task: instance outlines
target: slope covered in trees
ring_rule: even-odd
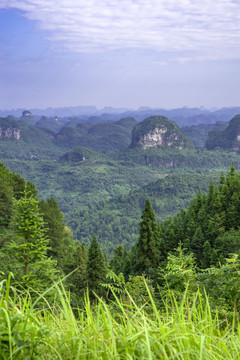
[[[181,210],[176,216],[168,218],[165,222],[159,223],[155,222],[155,235],[158,239],[154,247],[156,247],[155,256],[150,263],[157,263],[158,267],[162,268],[166,265],[168,254],[173,253],[180,243],[188,254],[192,253],[199,268],[203,269],[225,263],[225,259],[233,253],[239,255],[240,251],[240,243],[239,239],[240,232],[239,228],[240,220],[240,174],[237,174],[233,165],[226,176],[221,176],[218,185],[214,186],[212,182],[210,183],[208,193],[204,194],[199,190],[197,195],[191,202],[187,210]],[[142,248],[140,245],[144,238],[140,232],[139,239],[131,254],[133,261],[132,267],[135,268],[135,272],[141,272],[141,258],[146,258],[145,252],[150,243],[153,234],[149,239],[149,244]],[[149,201],[147,199],[143,213],[144,219],[147,219],[146,214],[153,212],[149,210]],[[152,215],[151,220],[154,224],[154,218]]]
[[[78,267],[79,256],[83,248],[79,242],[73,240],[71,231],[65,224],[63,215],[58,206],[58,203],[52,198],[39,201],[36,188],[31,182],[26,183],[20,175],[10,172],[0,162],[0,213],[1,217],[0,228],[0,241],[1,277],[6,278],[10,272],[13,274],[12,284],[17,288],[37,292],[46,290],[60,277],[66,275]],[[70,282],[67,278],[65,283],[66,287],[72,289],[74,293],[79,291],[83,285],[79,280],[82,276],[82,273],[78,271]],[[86,255],[84,256],[85,262],[87,261]]]
[[[240,262],[238,258],[240,247],[239,236],[240,210],[240,177],[233,165],[226,176],[221,175],[218,186],[210,182],[208,194],[202,194],[200,190],[187,209],[161,223],[157,221],[150,200],[146,200],[142,214],[138,241],[128,253],[121,245],[115,249],[115,254],[109,266],[95,235],[88,249],[72,239],[71,233],[64,223],[63,216],[54,198],[39,202],[33,183],[26,183],[20,176],[9,172],[1,163],[0,172],[1,203],[0,208],[2,221],[0,227],[1,240],[0,253],[1,262],[0,275],[1,284],[0,295],[0,353],[7,359],[18,353],[19,359],[30,357],[34,359],[49,356],[56,358],[72,357],[87,358],[91,356],[98,358],[101,352],[106,358],[132,354],[135,358],[153,356],[160,350],[166,353],[166,359],[174,357],[176,349],[190,359],[199,359],[204,353],[206,359],[217,359],[220,353],[227,359],[235,358],[239,351],[239,338]],[[63,276],[64,288],[59,288],[56,284]],[[168,347],[169,340],[174,347]],[[85,292],[88,287],[89,297]]]
[[[240,130],[240,115],[236,115],[229,123],[228,127],[221,131],[220,130],[218,131],[214,130],[209,132],[209,135],[206,144],[207,149],[212,150],[218,148],[235,151],[238,152],[240,147],[239,143],[240,139],[239,140]]]
[[[116,122],[94,123],[78,122],[77,129],[70,127],[65,127],[65,131],[70,131],[69,140],[67,135],[62,137],[63,141],[56,141],[56,134],[23,124],[17,119],[4,119],[14,126],[25,126],[26,131],[26,139],[0,139],[0,156],[8,167],[36,185],[41,199],[55,198],[64,214],[67,223],[72,229],[78,240],[89,245],[94,235],[97,234],[101,249],[109,255],[113,253],[115,246],[122,243],[128,250],[137,239],[138,233],[138,222],[146,197],[150,198],[158,220],[164,220],[189,204],[190,199],[195,195],[199,186],[205,192],[209,183],[209,177],[216,179],[220,171],[226,171],[233,160],[238,170],[240,166],[240,159],[238,154],[222,151],[212,152],[205,150],[161,148],[135,149],[126,149],[117,153],[109,153],[97,152],[81,146],[73,147],[75,142],[71,143],[71,134],[77,133],[86,139],[91,135],[93,143],[97,143],[97,136],[110,136],[118,131],[125,131],[129,135],[136,121],[131,118],[124,118]],[[157,122],[151,120],[150,125],[154,127]],[[175,131],[176,127],[170,122],[172,126],[171,130]]]

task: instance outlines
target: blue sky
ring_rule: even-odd
[[[0,109],[88,105],[136,108],[143,106],[166,108],[189,106],[221,107],[239,105],[240,63],[240,1],[236,0],[105,0],[0,0]]]

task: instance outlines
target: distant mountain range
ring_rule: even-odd
[[[240,107],[230,107],[212,111],[202,108],[187,108],[187,107],[169,110],[157,108],[142,107],[137,110],[133,110],[124,108],[119,108],[105,107],[102,109],[98,109],[94,106],[75,106],[71,107],[50,108],[44,109],[28,109],[36,121],[39,121],[42,116],[49,117],[58,117],[60,122],[65,124],[70,121],[75,122],[81,121],[82,122],[99,123],[109,121],[117,121],[122,118],[133,117],[139,122],[148,117],[156,115],[164,116],[173,121],[179,126],[189,126],[199,124],[212,124],[218,121],[229,121],[236,115],[240,114]],[[5,117],[9,115],[16,117],[20,117],[26,109],[18,109],[14,110],[0,110],[0,117]]]

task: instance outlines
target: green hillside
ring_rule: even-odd
[[[167,360],[176,358],[190,360],[238,359],[239,354],[240,268],[239,214],[240,198],[239,193],[240,177],[233,165],[225,176],[220,176],[218,185],[210,184],[207,193],[198,192],[192,199],[188,208],[160,223],[157,220],[149,198],[145,202],[139,221],[140,230],[136,244],[129,253],[122,245],[114,249],[114,256],[110,264],[99,247],[98,238],[94,235],[88,248],[73,240],[70,229],[64,224],[64,218],[54,197],[40,202],[35,187],[32,183],[26,183],[20,175],[11,173],[0,163],[0,271],[0,353],[3,359],[67,359],[99,359],[99,355],[104,359],[122,358],[143,359],[163,358]],[[206,175],[174,174],[139,189],[139,196],[135,190],[126,199],[132,208],[122,199],[123,209],[134,211],[142,200],[140,195],[151,195],[156,202],[157,212],[162,198],[166,197],[166,205],[171,197],[178,195],[184,202],[196,188],[197,184],[205,188]],[[112,229],[105,223],[106,230]]]
[[[225,129],[221,131],[211,131],[209,132],[209,136],[206,142],[206,147],[208,150],[212,150],[217,148],[219,149],[220,148],[226,150],[231,150],[237,152],[239,151],[240,145],[240,115],[237,115],[230,121],[228,127]]]
[[[193,143],[194,144],[195,148],[200,149],[204,148],[207,140],[209,131],[221,131],[225,129],[228,125],[228,122],[220,121],[215,122],[217,123],[211,124],[201,124],[189,126],[185,126],[181,128],[181,129],[190,139]]]
[[[11,120],[8,118],[0,118],[0,126],[2,135],[0,137],[0,158],[1,160],[10,158],[17,159],[33,161],[37,160],[46,159],[51,159],[55,158],[67,150],[63,147],[60,148],[55,142],[54,139],[54,135],[49,131],[44,131],[34,126],[27,125],[21,121]],[[13,134],[9,137],[8,133]],[[13,135],[15,131],[16,135]]]
[[[196,196],[199,188],[201,188],[203,192],[207,192],[209,184],[211,180],[217,181],[219,174],[210,175],[182,174],[171,174],[149,184],[131,191],[127,194],[115,197],[107,201],[103,199],[94,205],[92,204],[82,207],[78,207],[66,214],[66,219],[69,225],[74,231],[76,237],[85,243],[90,244],[93,234],[97,234],[101,247],[107,254],[111,256],[116,246],[122,245],[129,249],[138,239],[139,228],[138,223],[147,197],[150,198],[157,215],[157,219],[160,221],[166,220],[168,216],[172,216],[182,209],[187,207],[192,197]]]
[[[131,141],[131,135],[132,129],[136,122],[133,118],[127,118],[114,122],[108,122],[91,125],[88,123],[79,123],[75,128],[66,126],[61,129],[56,138],[58,143],[69,147],[70,148],[78,146],[85,147],[89,148],[95,151],[110,152],[117,152],[128,147]]]
[[[206,191],[211,178],[216,179],[220,172],[228,169],[232,162],[240,170],[240,158],[238,154],[221,151],[213,152],[205,150],[183,149],[174,149],[170,147],[141,149],[134,149],[126,148],[119,152],[125,141],[130,142],[130,134],[134,125],[137,130],[140,125],[132,118],[125,118],[112,123],[108,122],[97,124],[79,123],[76,128],[64,126],[57,135],[49,130],[39,129],[8,118],[2,120],[2,129],[8,128],[20,130],[20,139],[1,137],[0,142],[0,158],[11,170],[21,174],[25,179],[35,183],[42,199],[54,197],[57,201],[76,237],[80,242],[90,243],[92,237],[96,232],[99,236],[100,245],[108,255],[112,255],[116,245],[123,244],[129,249],[137,239],[139,218],[146,198],[150,197],[158,219],[163,220],[189,204],[190,198],[196,194],[199,187]],[[154,128],[156,125],[155,118],[143,124]],[[86,143],[86,147],[77,145],[81,138]],[[177,131],[175,125],[171,121],[172,131]],[[102,148],[100,152],[93,149]],[[157,117],[162,124],[162,118]],[[8,134],[13,134],[10,129]],[[166,120],[165,125],[170,123]]]

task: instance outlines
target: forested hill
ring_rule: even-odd
[[[238,170],[240,166],[240,158],[238,154],[223,150],[213,151],[194,149],[191,142],[176,124],[161,116],[153,116],[137,124],[135,119],[127,117],[114,122],[92,123],[81,122],[72,127],[64,125],[57,134],[52,131],[27,124],[33,120],[27,112],[25,121],[12,118],[0,119],[0,158],[8,167],[36,185],[41,199],[55,198],[64,214],[67,223],[71,228],[76,239],[89,246],[93,235],[97,233],[101,249],[111,258],[116,245],[123,244],[129,250],[138,237],[138,222],[146,197],[150,197],[158,220],[165,220],[169,215],[174,216],[182,207],[187,208],[191,198],[195,196],[199,187],[206,193],[210,179],[216,180],[221,172],[226,172],[233,161]],[[129,148],[130,140],[137,147]],[[85,141],[85,147],[76,145]],[[107,152],[93,150],[93,148],[104,150]],[[151,133],[156,129],[160,130],[155,134]],[[46,119],[42,118],[41,123],[46,123]]]
[[[57,274],[67,274],[78,267],[78,271],[66,281],[66,285],[76,297],[81,295],[87,283],[100,294],[104,294],[100,284],[106,275],[108,266],[107,261],[99,248],[98,241],[98,232],[92,239],[88,251],[85,245],[73,240],[71,230],[65,226],[63,215],[59,209],[56,201],[52,198],[42,201],[38,201],[36,187],[31,183],[27,183],[19,175],[9,172],[1,163],[0,170],[1,189],[0,198],[1,221],[0,225],[1,235],[0,251],[1,263],[1,277],[12,271],[14,275],[14,284],[26,287],[34,285],[42,291]],[[157,221],[149,198],[146,199],[139,226],[139,234],[132,249],[128,252],[123,245],[115,247],[111,267],[117,276],[121,271],[125,277],[136,276],[144,274],[161,284],[162,280],[159,271],[165,268],[169,254],[174,254],[179,245],[183,247],[186,254],[193,256],[198,267],[204,269],[226,263],[225,259],[233,253],[239,256],[240,248],[239,212],[240,204],[240,176],[232,165],[227,175],[220,177],[218,186],[210,182],[208,192],[204,194],[199,190],[197,196],[191,200],[189,207],[180,211],[173,217],[169,217],[163,222]],[[143,188],[151,193],[157,186],[159,197],[167,196],[179,191],[182,197],[188,198],[189,186],[184,185],[186,177],[179,175],[174,177],[167,184],[163,181],[160,186],[156,184]],[[127,212],[137,208],[136,197],[133,193],[129,200],[131,206],[123,205]],[[196,189],[197,177],[187,184]],[[118,227],[127,234],[129,229]],[[108,232],[110,228],[106,222],[105,226]],[[156,202],[156,211],[159,211]],[[143,197],[138,200],[143,202]]]
[[[208,138],[206,142],[206,146],[208,150],[223,148],[221,149],[229,150],[237,152],[239,152],[240,146],[240,115],[238,115],[231,119],[231,120],[226,128],[222,130],[217,131],[215,130],[210,131],[209,134]]]
[[[226,258],[234,254],[240,255],[240,215],[239,211],[240,205],[240,177],[233,165],[226,176],[222,175],[219,180],[219,184],[215,186],[212,182],[210,183],[208,193],[204,194],[199,190],[197,195],[191,202],[189,206],[186,210],[182,209],[178,214],[173,217],[169,217],[165,222],[157,222],[150,200],[147,199],[140,224],[140,229],[139,238],[129,255],[125,255],[125,261],[122,262],[122,268],[118,271],[128,272],[152,274],[159,268],[166,266],[168,253],[173,253],[180,243],[188,254],[192,253],[199,268],[203,269],[213,266],[218,266],[226,262]]]
[[[240,175],[232,165],[227,175],[220,177],[218,186],[210,182],[208,193],[202,194],[200,190],[187,209],[161,223],[157,221],[149,197],[145,202],[139,225],[139,237],[130,252],[123,245],[116,247],[110,264],[99,247],[97,235],[93,236],[88,249],[85,245],[73,240],[71,230],[65,225],[63,216],[54,197],[39,202],[35,186],[17,174],[12,173],[0,164],[0,315],[0,354],[5,359],[17,358],[21,359],[58,358],[99,358],[99,353],[106,358],[119,357],[150,358],[158,354],[167,354],[166,359],[174,358],[177,350],[180,356],[197,359],[216,359],[220,357],[231,360],[237,358],[240,350],[239,342],[240,278],[240,263],[239,259],[240,245]],[[172,179],[172,186],[158,187],[160,195],[183,188],[183,195],[188,192],[188,187],[184,187],[184,176]]]
[[[217,183],[219,175],[181,174],[173,174],[163,178],[149,184],[131,191],[127,194],[116,197],[107,201],[102,200],[87,207],[78,207],[67,214],[66,219],[69,225],[74,231],[75,236],[82,241],[89,245],[94,234],[97,234],[100,245],[106,254],[111,257],[115,248],[120,244],[129,250],[138,239],[139,229],[139,221],[147,196],[151,199],[153,207],[156,212],[156,217],[158,221],[166,220],[168,216],[174,215],[183,208],[185,208],[189,205],[191,198],[195,197],[200,187],[205,194],[207,192],[209,185],[212,180]]]
[[[166,260],[168,253],[182,243],[185,249],[194,254],[199,267],[207,267],[211,265],[217,265],[218,261],[224,262],[224,258],[228,256],[230,251],[238,254],[240,244],[237,239],[239,235],[240,177],[233,165],[226,177],[221,175],[218,186],[213,184],[211,176],[182,174],[170,175],[153,183],[133,191],[129,194],[106,202],[100,202],[91,209],[95,216],[89,216],[88,210],[84,209],[70,213],[70,226],[78,217],[80,225],[76,231],[80,233],[78,237],[88,244],[96,233],[102,248],[107,254],[112,253],[119,244],[127,249],[138,241],[138,225],[140,217],[146,198],[152,199],[153,208],[156,212],[156,238],[157,244],[156,253],[158,266]],[[5,242],[4,238],[10,238],[12,230],[11,226],[15,202],[21,199],[24,189],[36,197],[37,193],[34,185],[30,182],[26,184],[23,178],[15,173],[11,173],[1,164],[1,226],[5,233],[2,239],[2,247]],[[69,246],[71,242],[75,244],[69,231],[63,221],[63,215],[59,209],[56,201],[52,198],[39,202],[39,208],[43,215],[43,219],[48,225],[47,232],[52,250],[48,253],[59,261],[65,253],[64,246]],[[198,192],[197,196],[190,203],[189,208],[186,209],[191,195]],[[133,247],[130,254],[134,254],[137,248]],[[157,222],[166,218],[165,222]],[[61,259],[61,266],[65,263]],[[215,175],[215,184],[218,182]],[[177,215],[166,217],[177,213],[179,211]]]

